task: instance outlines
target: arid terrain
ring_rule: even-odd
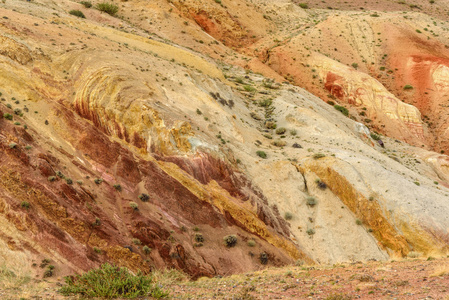
[[[445,299],[448,272],[433,276],[436,267],[446,265],[449,252],[449,58],[449,4],[442,1],[350,1],[340,2],[281,0],[145,0],[109,1],[118,11],[106,13],[98,6],[104,1],[0,0],[0,276],[0,290],[9,298],[19,290],[25,298],[42,294],[46,288],[54,292],[63,276],[82,273],[107,262],[145,273],[169,268],[183,272],[196,283],[170,286],[173,296],[192,293],[193,297],[225,297],[231,291],[261,298],[291,297],[324,299],[336,292],[352,297],[424,299],[428,296]],[[268,267],[267,286],[247,286]],[[224,284],[223,289],[209,287]]]

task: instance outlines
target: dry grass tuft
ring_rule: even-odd
[[[449,274],[449,265],[447,264],[445,265],[439,265],[435,268],[433,273],[429,275],[432,277],[448,276]]]
[[[179,270],[173,269],[167,269],[163,270],[156,270],[152,271],[152,276],[155,282],[158,282],[158,284],[162,284],[163,286],[168,285],[180,283],[189,281],[190,277],[185,273]]]

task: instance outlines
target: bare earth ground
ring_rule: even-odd
[[[449,258],[435,259],[426,259],[408,259],[400,261],[378,262],[372,261],[366,263],[358,262],[328,266],[289,266],[281,268],[269,268],[255,272],[233,275],[221,278],[201,278],[196,281],[175,282],[176,278],[182,278],[178,272],[157,273],[158,281],[162,288],[170,293],[169,299],[326,299],[330,300],[359,299],[442,299],[449,300]],[[57,292],[63,281],[62,277],[48,280],[35,280],[22,284],[12,284],[7,288],[0,289],[0,299],[84,299],[80,297],[64,297]],[[4,278],[0,282],[3,287],[8,286],[3,284]],[[143,297],[139,299],[151,299],[151,297]]]
[[[175,299],[449,299],[449,258],[428,261],[417,259],[397,262],[393,261],[385,263],[376,262],[344,264],[332,266],[315,266],[311,267],[303,266],[296,266],[274,269],[267,269],[262,271],[221,278],[207,279],[182,284],[170,285],[171,296]]]

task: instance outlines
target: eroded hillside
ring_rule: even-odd
[[[117,1],[119,11],[115,17],[71,1],[34,0],[0,2],[0,138],[2,153],[0,157],[0,252],[8,268],[42,276],[42,270],[35,265],[44,259],[51,259],[57,275],[85,271],[106,261],[145,271],[164,267],[181,269],[194,277],[229,274],[300,261],[308,263],[331,263],[419,255],[446,255],[448,248],[448,164],[444,98],[447,85],[446,21],[414,12],[369,12],[305,9],[291,1]],[[235,234],[238,244],[226,246],[223,237]],[[75,8],[84,12],[85,20],[67,13]]]

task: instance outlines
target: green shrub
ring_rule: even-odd
[[[94,226],[100,226],[101,224],[101,219],[97,217],[96,217],[94,222],[91,224]]]
[[[272,105],[272,100],[270,99],[266,99],[259,101],[259,106],[264,107],[268,107]]]
[[[309,235],[314,235],[315,234],[315,230],[313,229],[309,229],[305,232]]]
[[[374,133],[370,133],[370,135],[372,139],[378,141],[376,140],[380,140],[380,139],[379,135],[378,135]]]
[[[85,7],[87,8],[91,8],[92,7],[92,3],[89,1],[81,1],[80,4],[81,4]]]
[[[137,245],[141,245],[141,243],[140,239],[136,238],[133,238],[132,240],[133,244]]]
[[[67,185],[68,183],[69,185],[72,184],[73,184],[73,183],[72,179],[68,178],[66,178]]]
[[[327,188],[327,184],[319,179],[318,178],[315,182],[317,185],[319,189],[324,190]]]
[[[30,207],[30,203],[26,201],[22,201],[21,203],[21,207],[27,209],[31,208]]]
[[[150,198],[148,194],[143,193],[139,195],[138,198],[143,202],[148,202]]]
[[[311,207],[315,206],[317,203],[316,199],[314,197],[310,196],[308,198],[307,196],[306,203],[307,205]]]
[[[14,143],[10,143],[9,146],[9,148],[13,149],[17,147],[17,144],[13,142]]]
[[[56,179],[56,176],[49,176],[48,178],[48,182],[49,181],[51,182],[56,181],[57,177]]]
[[[403,87],[404,90],[408,90],[413,89],[413,86],[412,85],[408,85],[408,84]]]
[[[287,131],[286,128],[282,127],[279,128],[275,130],[276,134],[281,135],[285,133]]]
[[[303,9],[308,9],[309,8],[307,3],[300,3],[297,5]]]
[[[8,120],[12,120],[13,118],[14,117],[10,114],[8,113],[4,113],[6,114],[3,114],[3,117]]]
[[[202,234],[200,233],[196,233],[194,236],[194,238],[195,242],[199,243],[203,243],[205,240]]]
[[[358,68],[358,64],[356,63],[352,63],[351,67],[352,66],[355,70],[356,69]]]
[[[118,11],[119,7],[115,5],[112,3],[108,3],[105,2],[97,4],[96,8],[101,11],[106,13],[112,16],[114,16]]]
[[[268,158],[267,157],[267,154],[263,151],[257,151],[256,154],[260,157],[264,159]]]
[[[99,269],[93,269],[82,275],[70,276],[65,277],[65,284],[60,290],[61,294],[68,296],[76,293],[82,297],[123,298],[135,298],[139,296],[145,296],[149,295],[155,298],[162,298],[169,294],[162,290],[157,285],[152,283],[153,279],[149,276],[145,276],[139,271],[136,276],[132,274],[125,268],[120,268],[107,263],[102,265]]]
[[[129,205],[133,210],[137,211],[138,209],[138,204],[134,202],[130,202]]]
[[[244,83],[243,78],[239,77],[238,76],[235,80],[236,83],[243,84]]]
[[[265,252],[261,252],[263,253],[260,253],[259,257],[260,263],[264,265],[268,263],[268,256]]]
[[[256,243],[254,240],[248,240],[247,244],[248,244],[249,247],[255,247]]]
[[[284,218],[287,220],[292,220],[293,218],[293,214],[289,212],[287,212],[284,214]]]
[[[355,219],[357,220],[355,221],[357,225],[362,225],[363,222],[359,219]]]
[[[236,245],[237,241],[237,237],[234,235],[228,235],[223,238],[225,243],[226,247],[234,247]]]
[[[100,184],[103,182],[103,179],[97,178],[94,180],[95,183],[99,185]]]
[[[349,113],[348,109],[342,106],[335,104],[334,107],[336,110],[340,111],[343,115],[348,116],[349,114]]]
[[[142,247],[143,252],[148,255],[149,254],[151,253],[152,249],[145,245],[145,246]]]
[[[69,13],[70,14],[80,18],[86,18],[83,12],[79,10],[70,10]]]
[[[319,159],[325,157],[325,154],[319,153],[317,153],[312,156],[314,159]]]
[[[249,85],[244,85],[243,87],[245,91],[250,92],[255,92],[256,90],[255,88]]]
[[[113,186],[117,191],[121,191],[122,189],[120,184],[114,184]]]

